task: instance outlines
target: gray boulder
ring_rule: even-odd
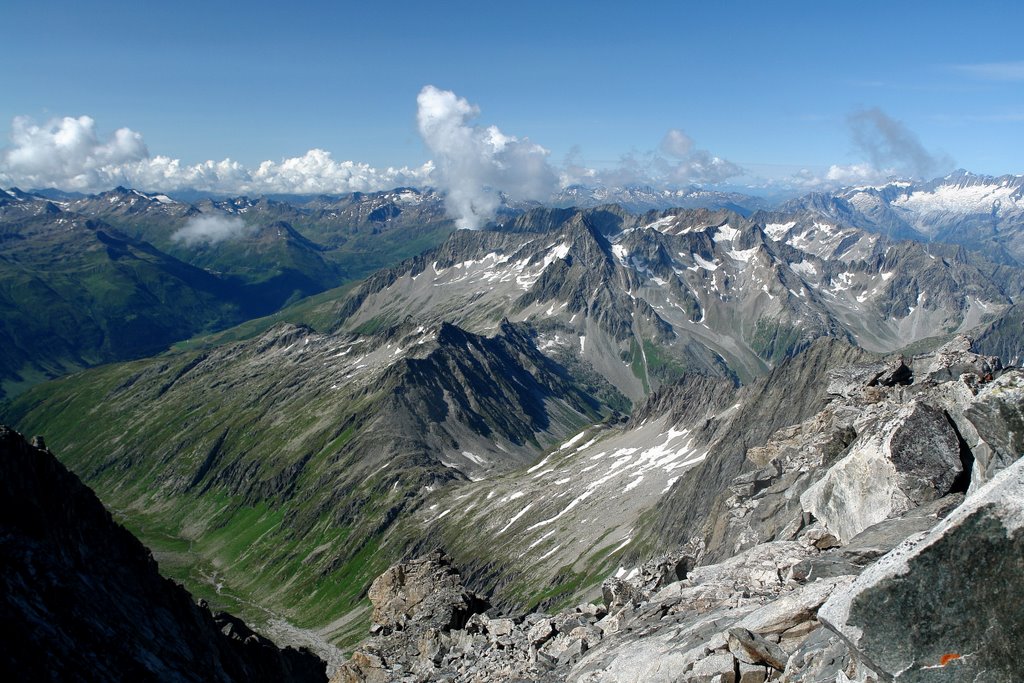
[[[979,355],[970,351],[974,343],[969,337],[958,336],[933,353],[925,356],[915,363],[915,374],[923,378],[939,382],[943,381],[956,380],[966,373],[982,379],[990,379],[1003,368],[999,357]]]
[[[994,683],[1019,681],[1023,668],[1018,650],[1020,635],[1024,629],[1024,461],[1019,461],[1001,472],[926,535],[906,541],[864,571],[850,588],[837,590],[818,612],[818,620],[844,639],[855,654],[875,670],[895,681],[984,681]]]
[[[789,655],[778,645],[745,628],[735,627],[728,630],[728,642],[729,650],[738,661],[750,664],[761,664],[770,666],[780,671],[785,669]]]

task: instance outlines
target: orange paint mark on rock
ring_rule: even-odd
[[[940,666],[945,666],[952,661],[956,660],[961,658],[961,655],[956,653],[949,653],[941,656],[940,659]]]

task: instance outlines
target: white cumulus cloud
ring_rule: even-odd
[[[492,216],[501,203],[500,192],[516,199],[531,200],[546,200],[558,186],[557,174],[547,161],[549,151],[527,139],[506,135],[496,126],[482,127],[471,123],[480,113],[479,108],[453,93],[427,84],[419,93],[417,118],[420,134],[434,156],[438,185],[446,194],[446,207],[460,228],[477,229]]]
[[[106,140],[101,140],[97,134],[94,120],[88,116],[55,118],[44,125],[37,125],[26,117],[15,117],[12,123],[11,146],[0,154],[0,177],[31,187],[55,186],[75,190],[90,190],[98,187],[109,188],[125,180],[124,169],[149,156],[141,134],[126,128],[119,129]]]
[[[180,242],[189,247],[201,244],[216,244],[220,242],[248,235],[254,233],[254,228],[245,223],[243,219],[236,217],[220,215],[201,215],[190,218],[183,227],[174,232],[171,236],[172,241]]]
[[[656,156],[654,164],[668,184],[717,184],[735,176],[742,175],[744,171],[741,167],[706,150],[696,148],[693,140],[680,129],[671,129],[664,136],[660,145],[660,151],[677,161],[673,162]]]

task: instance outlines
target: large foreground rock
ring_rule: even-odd
[[[1024,461],[1020,460],[1003,471],[927,534],[909,539],[867,569],[849,589],[837,591],[819,611],[817,618],[842,637],[874,670],[887,673],[896,681],[975,681],[989,683],[1019,681],[1024,673],[1024,660],[1018,650],[1024,627]]]

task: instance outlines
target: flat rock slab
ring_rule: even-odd
[[[907,541],[866,569],[850,588],[835,591],[818,613],[819,620],[842,637],[874,670],[887,673],[895,681],[983,681],[993,683],[1020,681],[1024,664],[1019,651],[1024,625],[1024,460],[1020,460],[1001,472],[926,535]]]
[[[789,656],[781,647],[746,629],[739,627],[735,627],[728,630],[728,643],[730,652],[740,661],[749,664],[762,664],[770,666],[780,671],[784,670]]]

